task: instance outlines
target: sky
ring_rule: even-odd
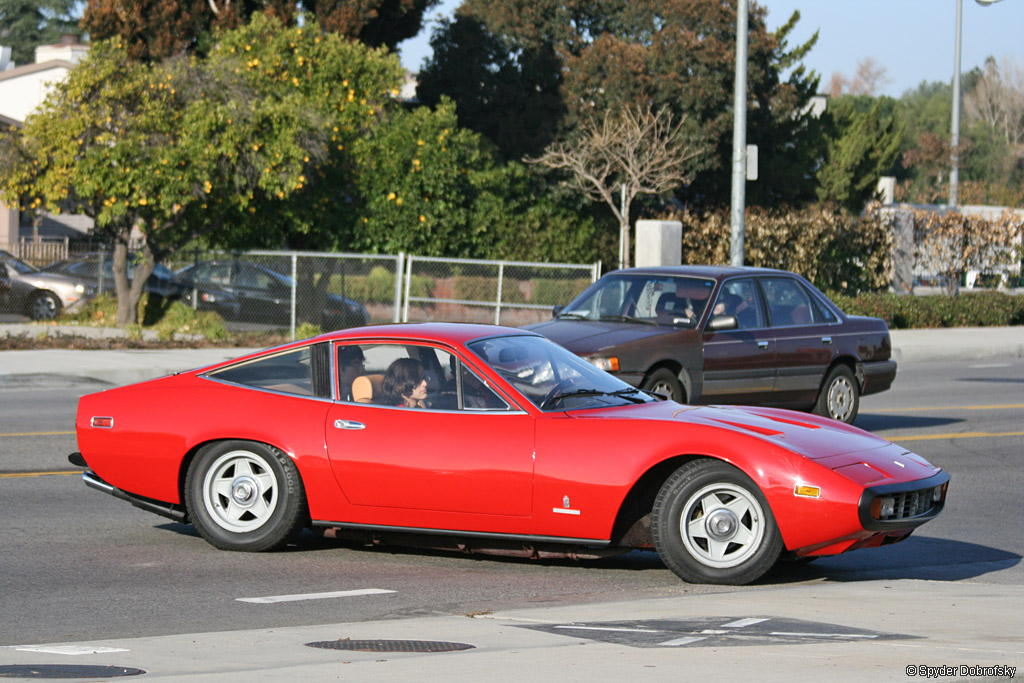
[[[768,10],[768,26],[772,31],[786,22],[794,10],[800,10],[801,17],[790,37],[790,46],[804,43],[817,29],[819,40],[803,63],[821,76],[821,90],[825,89],[833,73],[839,72],[851,80],[860,62],[868,57],[885,68],[886,81],[876,93],[898,97],[925,81],[951,83],[953,74],[957,0],[753,0]],[[1005,0],[989,6],[981,6],[974,0],[963,0],[961,60],[962,73],[982,66],[989,55],[1000,61],[1005,57],[1013,59],[1019,67],[1024,68],[1024,0]],[[424,30],[417,36],[398,45],[402,62],[407,70],[415,73],[430,54],[429,37],[438,17],[451,17],[460,0],[443,0],[438,8],[427,17]]]

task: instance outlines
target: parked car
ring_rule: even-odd
[[[22,314],[34,320],[52,320],[64,312],[73,312],[81,307],[94,293],[94,288],[80,278],[42,271],[16,258],[7,251],[0,250],[0,311]]]
[[[288,323],[291,313],[293,281],[291,277],[259,264],[239,260],[204,261],[178,270],[177,276],[190,287],[194,285],[203,288],[216,288],[232,294],[239,302],[238,319],[247,322]],[[327,293],[318,319],[312,321],[323,329],[330,330],[364,325],[369,322],[369,316],[364,306],[358,302],[335,294]],[[298,297],[305,296],[299,291]]]
[[[154,271],[146,281],[145,292],[168,299],[179,299],[191,305],[193,296],[197,296],[196,310],[213,310],[226,319],[237,318],[240,310],[240,303],[235,296],[218,288],[204,287],[195,288],[178,277],[173,271],[161,264],[156,264]],[[97,292],[115,293],[115,285],[112,254],[85,254],[76,259],[58,261],[46,266],[43,270],[75,277],[92,287]],[[128,265],[129,283],[134,278],[135,263],[131,261]]]
[[[896,363],[891,358],[891,338],[884,320],[847,315],[809,282],[794,273],[775,269],[697,266],[624,269],[607,274],[563,308],[556,308],[554,320],[525,327],[544,335],[632,385],[660,393],[680,403],[764,405],[806,410],[852,424],[856,417],[861,396],[888,390],[896,376]]]
[[[69,455],[70,462],[87,468],[84,483],[150,511],[193,525],[204,539],[221,550],[264,551],[282,547],[303,528],[333,529],[336,537],[427,540],[432,546],[544,556],[550,553],[597,556],[654,547],[668,566],[685,581],[730,584],[753,582],[783,557],[813,557],[897,542],[942,511],[950,475],[896,444],[834,420],[772,408],[683,406],[636,389],[537,334],[497,326],[435,323],[365,327],[327,334],[167,377],[81,397],[75,422],[80,452]],[[387,392],[390,385],[404,398],[417,398],[424,408],[400,407]]]

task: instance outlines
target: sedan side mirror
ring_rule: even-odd
[[[565,307],[566,306],[554,306],[552,310],[552,316],[556,319]]]
[[[720,315],[711,319],[706,327],[710,331],[722,331],[736,329],[738,328],[738,321],[735,316],[725,315]]]

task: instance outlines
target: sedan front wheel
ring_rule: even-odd
[[[186,503],[194,525],[202,537],[216,547],[224,550],[257,551],[273,550],[285,544],[308,523],[308,515],[303,485],[293,462],[280,451],[264,444],[240,441],[224,441],[208,445],[201,450],[189,469],[186,481]]]

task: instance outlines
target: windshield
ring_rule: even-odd
[[[703,313],[714,286],[714,281],[693,277],[684,277],[636,273],[624,274],[612,274],[604,277],[558,314],[559,319],[612,320],[670,326],[696,327]]]
[[[510,336],[477,341],[469,344],[469,348],[536,406],[542,410],[558,411],[615,406],[651,402],[656,399],[593,366],[567,350],[542,337],[526,336]]]
[[[7,266],[9,268],[21,274],[26,274],[38,272],[37,269],[19,260],[11,255],[5,252],[0,254],[0,258]]]

